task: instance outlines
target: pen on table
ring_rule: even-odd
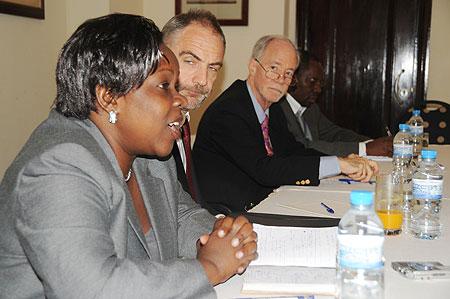
[[[352,179],[338,179],[338,181],[345,182],[348,184],[350,184],[354,182],[360,182]],[[371,184],[375,183],[375,181],[370,181],[367,183]]]
[[[386,125],[385,124],[385,129],[388,136],[391,137],[392,137],[392,135],[391,131],[390,131],[388,126]]]
[[[328,212],[334,214],[334,210],[325,204],[326,203],[321,202],[321,204],[327,211]]]

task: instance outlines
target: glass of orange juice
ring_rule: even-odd
[[[378,174],[376,178],[375,201],[375,210],[382,222],[385,234],[386,235],[396,235],[401,233],[402,229],[402,224],[403,190],[402,181],[391,174]]]

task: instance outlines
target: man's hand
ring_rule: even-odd
[[[379,169],[377,162],[360,157],[354,154],[350,154],[347,158],[339,157],[338,156],[338,160],[341,168],[341,173],[348,175],[352,179],[357,180],[363,182],[369,182],[372,177],[378,173]]]
[[[378,156],[387,156],[391,157],[393,154],[393,137],[387,136],[385,137],[381,137],[374,140],[366,144],[366,151],[367,155]]]
[[[203,266],[212,285],[215,285],[225,281],[235,274],[242,274],[251,261],[257,259],[258,255],[256,251],[257,247],[256,241],[258,236],[253,230],[252,224],[243,216],[240,216],[235,219],[228,217],[218,219],[215,224],[213,231],[210,235],[203,235],[200,239],[201,246],[198,251],[197,258]]]

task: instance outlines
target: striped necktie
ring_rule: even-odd
[[[192,177],[192,169],[191,150],[191,146],[190,131],[189,122],[187,121],[186,120],[182,127],[182,139],[186,157],[186,176],[188,183],[192,199],[196,202]]]
[[[265,147],[267,152],[267,156],[271,156],[274,154],[272,148],[269,137],[268,126],[268,116],[266,113],[265,118],[261,125],[263,135],[264,139]]]

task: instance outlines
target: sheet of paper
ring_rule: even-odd
[[[267,226],[254,224],[254,229],[258,235],[258,252],[259,256],[258,260],[252,262],[251,265],[265,265],[288,266],[323,267],[336,267],[337,237],[337,227],[317,228],[287,227]]]
[[[318,268],[296,267],[261,266],[250,266],[246,271],[242,291],[244,293],[250,292],[271,293],[299,293],[322,294],[334,294],[335,290],[335,284],[336,270],[333,268]]]

